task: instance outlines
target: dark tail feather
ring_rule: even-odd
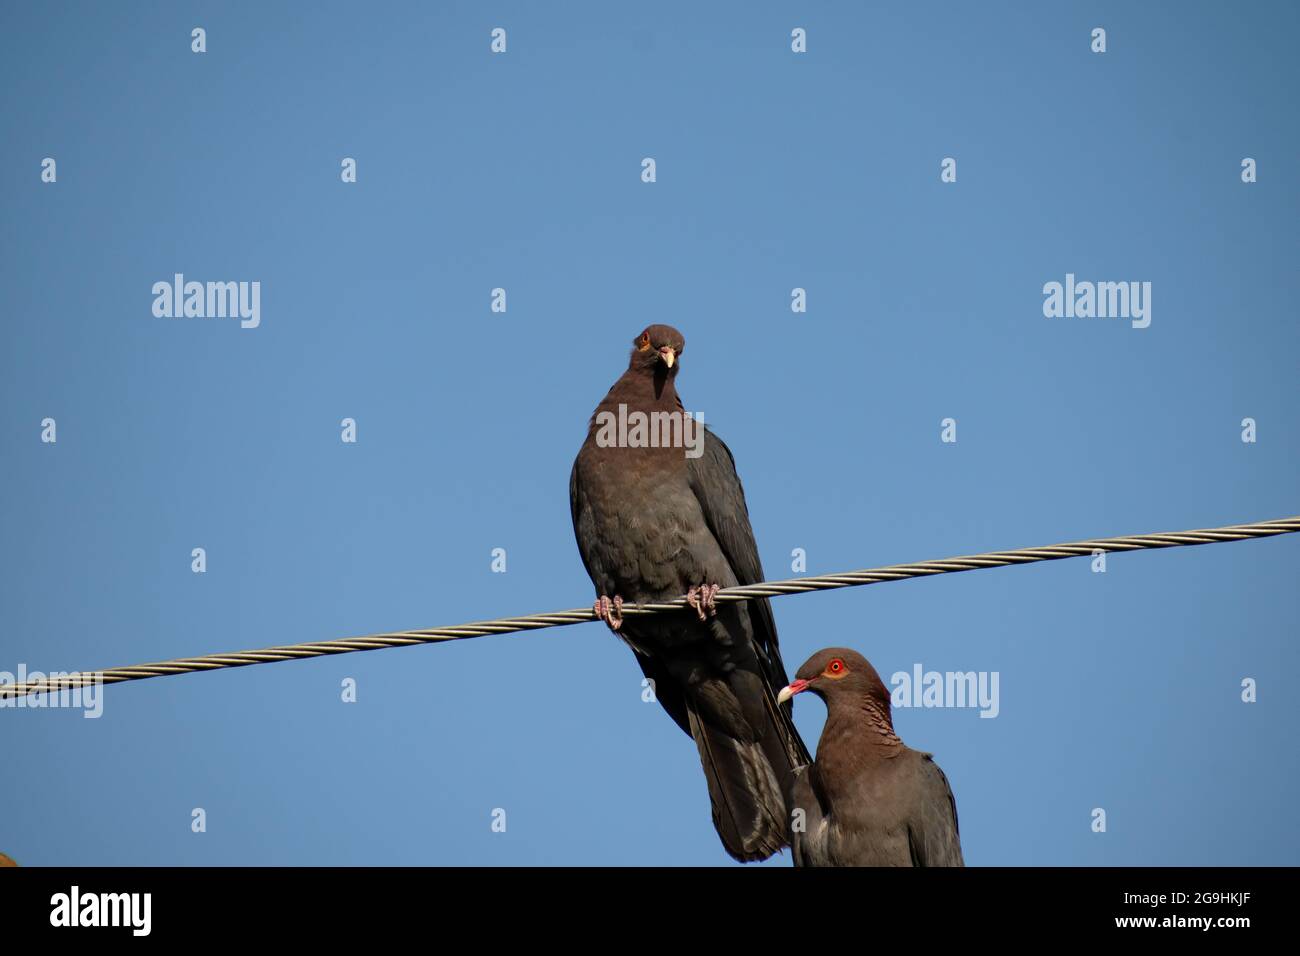
[[[711,800],[714,825],[727,852],[742,863],[766,859],[789,844],[785,794],[794,768],[807,762],[805,746],[785,713],[778,707],[770,689],[764,688],[766,723],[757,729],[742,721],[728,721],[726,727],[705,718],[689,700],[686,707],[692,737],[697,745]]]

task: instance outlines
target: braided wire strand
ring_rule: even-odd
[[[58,674],[19,683],[0,683],[0,699],[87,686],[362,651],[434,643],[588,623],[598,619],[590,606],[560,611],[447,626],[304,643],[111,668],[98,671]],[[1120,552],[1249,540],[1300,531],[1300,516],[1208,529],[1123,536],[980,554],[732,587],[717,591],[715,602],[729,603],[981,569],[1087,556],[1100,552]],[[670,601],[623,606],[623,617],[648,616],[678,611],[689,605],[685,596]]]

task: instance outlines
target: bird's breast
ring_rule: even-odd
[[[672,463],[672,449],[593,449],[589,444],[579,457],[580,501],[580,544],[594,577],[598,588],[606,588],[630,601],[651,601],[678,597],[691,586],[718,580],[721,554],[688,481],[683,461]]]

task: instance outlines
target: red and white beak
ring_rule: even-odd
[[[674,365],[676,358],[676,352],[671,346],[663,346],[658,350],[661,358],[670,370]]]
[[[777,697],[778,704],[782,704],[789,700],[795,695],[808,689],[810,682],[806,680],[796,679],[795,681],[781,689]]]

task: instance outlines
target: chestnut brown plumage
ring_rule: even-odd
[[[847,648],[828,648],[816,653],[798,670],[795,681],[780,691],[782,701],[809,690],[826,702],[827,716],[813,764],[794,773],[788,797],[791,810],[791,837],[795,866],[963,866],[955,801],[946,777],[929,754],[909,749],[893,729],[890,695],[873,666],[859,653]]]
[[[706,429],[700,456],[688,458],[685,447],[622,447],[599,440],[601,414],[658,413],[685,414],[675,386],[685,341],[677,329],[655,324],[636,337],[628,367],[596,409],[572,472],[569,493],[578,549],[598,594],[597,611],[632,648],[661,705],[697,745],[712,805],[713,821],[727,852],[743,861],[764,859],[786,845],[787,829],[784,795],[793,769],[811,759],[790,719],[790,708],[777,703],[775,692],[787,682],[768,600],[711,606],[712,589],[764,581],[742,488],[729,449]],[[675,598],[690,591],[698,606],[675,614],[621,620],[622,602],[650,602]]]

